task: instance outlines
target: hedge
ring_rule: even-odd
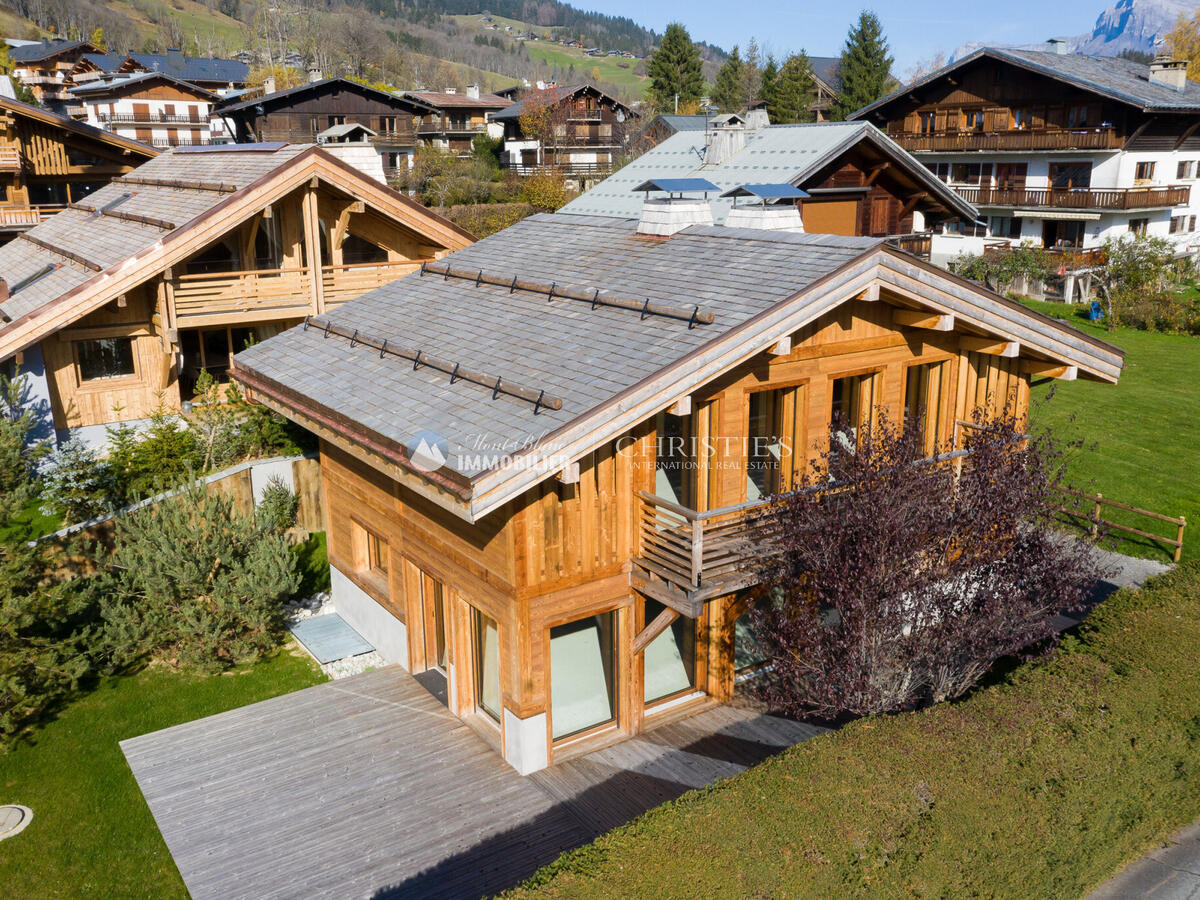
[[[546,866],[511,896],[925,896],[1078,897],[1200,813],[1200,563],[1189,563],[1137,590],[1121,591],[1104,603],[1050,661],[1025,664],[960,702],[885,718],[865,719],[791,749],[740,775],[667,804]]]

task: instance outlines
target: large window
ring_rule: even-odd
[[[695,653],[696,621],[681,615],[663,632],[656,637],[643,651],[644,665],[644,700],[646,704],[693,689],[695,676]],[[645,604],[645,624],[649,624],[667,608],[657,601],[646,599]]]
[[[696,467],[688,432],[689,418],[661,412],[656,419],[657,440],[656,451],[656,478],[655,493],[659,496],[681,505],[691,508],[695,507],[694,492]]]
[[[615,631],[615,613],[609,612],[554,627],[550,631],[550,685],[553,740],[558,740],[615,720],[616,675],[614,655]]]
[[[1089,188],[1092,166],[1091,162],[1054,162],[1049,164],[1049,182],[1052,189],[1059,190],[1080,189]]]
[[[806,408],[804,384],[792,387],[751,393],[749,397],[749,421],[747,455],[747,500],[754,500],[790,489],[798,478],[802,476],[805,453],[803,426]]]
[[[79,370],[80,381],[92,381],[132,376],[136,375],[132,339],[128,337],[110,338],[80,341],[75,343]]]
[[[876,372],[833,379],[831,385],[830,448],[831,455],[842,452],[855,453],[863,428],[869,427],[872,411],[875,405]]]
[[[501,716],[498,629],[496,622],[482,612],[474,610],[475,689],[476,705],[499,723]]]
[[[908,366],[906,371],[904,412],[906,426],[917,429],[925,454],[934,453],[940,436],[945,363],[927,363]]]

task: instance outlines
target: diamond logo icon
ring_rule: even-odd
[[[413,436],[406,445],[410,464],[419,471],[429,473],[436,472],[445,465],[449,454],[448,442],[441,436],[435,432],[424,430]]]

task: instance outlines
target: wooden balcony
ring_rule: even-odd
[[[326,309],[331,309],[374,289],[420,269],[424,263],[434,261],[430,259],[347,264],[338,266],[326,266],[322,268],[323,292]]]
[[[753,539],[768,509],[766,501],[754,501],[703,512],[692,510],[660,497],[639,490],[639,524],[641,552],[634,562],[633,584],[640,590],[692,618],[699,616],[705,601],[750,586],[758,581],[762,554]]]
[[[175,323],[177,327],[195,327],[239,321],[265,321],[303,317],[312,313],[311,276],[306,268],[261,270],[209,274],[183,275],[171,280],[174,296]]]
[[[1164,187],[1141,187],[1125,189],[980,188],[956,187],[956,192],[973,205],[985,207],[1042,208],[1089,210],[1131,210],[1170,207],[1190,202],[1190,186],[1168,186]]]
[[[202,118],[197,115],[188,115],[168,114],[164,112],[128,113],[111,114],[107,113],[100,113],[98,117],[101,123],[124,124],[175,124],[208,125],[208,117]]]
[[[1113,129],[1096,129],[1037,131],[1018,130],[985,132],[913,133],[888,134],[900,146],[911,152],[1004,151],[1114,150],[1121,149],[1123,140]]]
[[[885,239],[887,244],[925,260],[930,260],[932,245],[932,232],[915,232],[904,234],[890,235]]]
[[[0,147],[0,171],[9,172],[21,171],[22,163],[19,149],[15,146]]]
[[[65,206],[57,204],[25,205],[6,205],[0,204],[0,231],[25,230],[40,224],[51,216],[63,210]]]

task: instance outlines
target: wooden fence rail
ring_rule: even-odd
[[[1091,512],[1085,516],[1079,508],[1071,508],[1065,505],[1059,506],[1059,510],[1068,516],[1089,523],[1087,532],[1095,538],[1101,525],[1139,536],[1173,548],[1173,559],[1177,564],[1181,558],[1186,520],[1184,516],[1173,517],[1114,501],[1104,497],[1101,493],[1092,494],[1068,488],[1059,488],[1063,493],[1087,501],[1091,504]],[[1174,539],[1103,518],[1102,511],[1105,505],[1177,526]]]

